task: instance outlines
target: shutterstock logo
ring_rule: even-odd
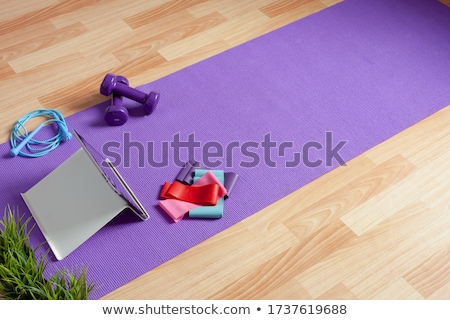
[[[267,133],[258,141],[231,141],[225,144],[218,141],[198,141],[193,132],[182,138],[179,132],[174,135],[170,141],[163,141],[156,145],[154,141],[141,142],[141,141],[132,140],[130,132],[123,132],[122,141],[107,141],[102,148],[103,154],[110,159],[114,166],[135,167],[166,167],[170,165],[183,166],[187,159],[195,160],[210,168],[217,168],[222,167],[230,168],[236,165],[245,168],[253,168],[258,166],[294,168],[302,165],[309,168],[315,168],[321,166],[346,165],[340,153],[347,140],[333,141],[333,132],[327,131],[324,135],[323,141],[308,141],[299,146],[292,141],[284,141],[278,142],[272,139],[271,132]]]

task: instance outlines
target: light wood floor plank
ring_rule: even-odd
[[[269,292],[265,295],[260,298],[266,300],[308,300],[312,298],[305,289],[295,280],[291,278],[291,280],[273,290]]]
[[[357,298],[344,284],[340,283],[339,284],[332,288],[322,295],[318,297],[318,300],[357,300]]]
[[[434,150],[439,154],[442,150],[442,146],[447,145],[449,133],[450,105],[442,107],[442,109],[429,117],[408,128],[382,143],[376,148],[374,148],[364,153],[367,157],[377,163],[381,163],[399,153],[407,157],[410,161],[419,166],[425,164],[437,155],[428,151]],[[430,126],[434,126],[436,130],[430,130]],[[394,145],[396,148],[389,148],[388,145]],[[445,143],[440,143],[443,138]]]
[[[13,46],[0,49],[0,61],[10,61],[15,60],[44,48],[55,45],[70,39],[76,38],[88,30],[80,23],[76,23],[57,30],[53,30],[47,33],[41,33],[42,35],[29,40],[18,43]]]
[[[234,5],[231,6],[224,2],[222,6],[217,9],[217,11],[230,20],[237,19],[241,16],[251,11],[261,10],[260,8],[272,2],[274,0],[256,0],[252,1],[234,1]]]
[[[18,2],[13,0],[5,0],[0,3],[0,20],[1,22],[13,19],[15,19],[24,15],[34,13],[32,12],[38,11],[57,4],[59,2],[56,0],[28,1],[22,1]]]
[[[434,294],[440,290],[443,289],[450,284],[448,280],[450,276],[450,244],[437,252],[428,260],[420,261],[418,265],[410,270],[404,277],[407,282],[425,298],[430,298]],[[450,290],[449,293],[446,299],[450,296]]]
[[[444,285],[439,289],[435,291],[432,295],[427,298],[427,300],[450,300],[450,281],[447,281],[445,285]]]
[[[125,22],[135,29],[156,20],[160,19],[165,16],[171,14],[175,12],[184,10],[189,8],[199,3],[205,2],[207,0],[193,0],[189,1],[179,0],[171,0],[160,5],[156,7],[145,10],[139,13],[129,17],[125,19]]]
[[[118,57],[122,61],[131,61],[136,57],[138,58],[155,52],[174,43],[177,43],[182,40],[193,36],[199,34],[203,35],[203,32],[216,26],[226,21],[224,17],[218,13],[211,13],[211,14],[189,21],[184,24],[179,25],[175,28],[170,29],[165,32],[156,35],[139,41],[132,44],[128,44],[117,50],[113,51],[113,54]]]
[[[445,165],[447,155],[438,158],[418,170],[412,172],[399,182],[384,189],[378,194],[360,204],[352,210],[350,210],[341,218],[356,234],[361,235],[387,218],[416,199],[420,198],[421,196],[430,185],[438,185],[444,179],[442,175],[436,171],[432,172],[434,168]],[[425,176],[423,173],[424,171],[428,173]]]
[[[234,20],[224,22],[216,27],[209,29],[201,34],[190,36],[166,47],[159,50],[158,52],[168,60],[172,60],[198,48],[202,47],[207,43],[211,43],[219,39],[226,39],[233,35],[245,33],[245,31],[250,32],[254,27],[254,23],[258,25],[267,23],[269,19],[259,11],[253,11],[244,16]],[[246,21],[253,21],[253,23],[246,23]]]
[[[427,222],[432,225],[432,229],[442,230],[442,225],[438,226],[428,222],[428,217],[437,215],[422,204],[417,203],[402,211],[371,231],[369,235],[355,237],[339,250],[334,250],[329,257],[322,259],[305,271],[295,277],[306,290],[315,298],[320,296],[338,284],[343,283],[358,299],[368,299],[374,294],[385,288],[389,284],[392,277],[396,279],[404,272],[404,268],[410,268],[410,260],[404,258],[412,258],[417,254],[421,254],[418,260],[430,254],[423,248],[431,243],[425,240],[425,236],[418,238],[417,236],[409,237],[412,232],[418,232]],[[410,228],[403,227],[407,221]]]
[[[6,48],[15,46],[21,43],[32,42],[39,38],[48,33],[55,32],[57,29],[50,21],[46,20],[41,22],[21,28],[11,30],[10,32],[0,35],[0,50],[4,50]],[[39,29],[39,32],[35,31]]]
[[[330,222],[340,218],[349,227],[356,233],[355,224],[361,221],[357,215],[351,215],[352,212],[356,212],[359,207],[366,204],[379,194],[385,192],[389,187],[394,186],[400,181],[410,176],[411,172],[415,170],[414,166],[401,156],[397,156],[392,159],[344,185],[337,191],[283,221],[295,234],[302,234],[306,232],[314,232]],[[376,211],[375,215],[380,214]],[[363,220],[364,223],[368,220]],[[366,211],[360,210],[365,213]]]
[[[429,259],[440,250],[435,244],[447,238],[448,234],[449,218],[443,217],[440,212],[433,210],[429,210],[421,211],[420,207],[412,205],[410,207],[397,213],[395,217],[383,225],[384,230],[388,224],[390,229],[394,226],[397,230],[391,229],[390,233],[385,233],[385,237],[378,237],[379,243],[384,244],[381,255],[379,252],[376,259],[344,281],[347,287],[358,297],[362,299],[370,299],[381,298],[377,294],[386,289],[392,282],[392,278],[402,277],[406,273],[411,270],[421,261]],[[422,212],[428,212],[427,218],[421,215]],[[398,235],[392,233],[397,231]],[[402,230],[398,230],[401,226]]]
[[[339,3],[343,1],[344,0],[321,0],[319,1],[328,7],[332,6]]]
[[[218,291],[214,295],[208,298],[219,299],[261,299],[271,292],[283,286],[292,279],[298,280],[296,276],[314,266],[334,252],[348,243],[355,238],[354,233],[339,221],[329,224],[319,231],[313,234],[306,234],[300,241],[297,245],[293,246],[288,250],[274,257],[237,281]],[[308,289],[300,283],[307,291],[311,295]]]
[[[108,51],[104,52],[104,46],[109,44],[110,42],[119,41],[122,39],[130,36],[131,30],[121,19],[115,23],[103,26],[101,29],[82,34],[75,38],[66,40],[66,41],[46,47],[22,57],[12,60],[9,63],[16,73],[20,73],[35,68],[53,60],[72,54],[80,52],[85,56],[89,57],[98,56],[102,53],[106,55],[111,55]],[[108,39],[102,36],[109,31],[115,28],[115,32],[109,35]],[[81,49],[82,44],[90,49],[86,51]]]
[[[385,300],[389,300],[387,299],[394,300],[404,299],[411,300],[419,300],[424,299],[422,295],[415,290],[411,285],[402,278],[399,279],[390,284],[389,286],[377,294],[372,297],[373,299],[380,300],[380,299]]]
[[[0,64],[0,78],[9,78],[14,76],[15,74],[14,70],[11,68],[7,62],[1,61]]]
[[[0,22],[0,35],[3,35],[12,31],[26,27],[34,25],[37,23],[45,21],[52,18],[77,9],[91,4],[97,2],[94,0],[81,0],[77,1],[65,0],[60,1],[56,1],[53,5],[43,7],[37,10],[34,10],[20,15],[16,17],[13,16],[4,21]],[[31,3],[35,4],[39,1],[33,1]],[[28,1],[25,3],[29,3]]]
[[[281,0],[277,0],[268,5],[267,5],[263,7],[259,10],[269,17],[272,18],[290,11],[295,9],[300,6],[302,6],[313,1],[314,0],[291,0],[287,1]]]
[[[68,25],[76,23],[81,23],[86,26],[89,30],[95,30],[105,25],[119,21],[140,13],[144,10],[161,5],[169,0],[153,0],[149,1],[137,0],[109,0],[107,1],[95,1],[88,5],[79,7],[73,10],[55,16],[50,19],[51,23],[58,28],[66,27]],[[113,27],[109,32],[114,32]],[[108,37],[108,33],[106,33],[104,37]]]

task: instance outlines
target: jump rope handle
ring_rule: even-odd
[[[44,124],[42,122],[38,127],[26,136],[16,147],[11,149],[10,152],[11,156],[15,157],[16,156],[17,156],[22,148],[32,139],[35,134],[43,128]]]

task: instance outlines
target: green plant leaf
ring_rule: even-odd
[[[95,286],[93,283],[88,283],[86,276],[87,272],[86,268],[82,268],[78,273],[77,270],[69,271],[65,269],[60,270],[46,279],[45,280],[44,274],[47,264],[47,256],[48,252],[36,258],[36,249],[31,248],[29,244],[29,235],[33,227],[28,228],[31,218],[24,220],[23,216],[16,215],[17,210],[12,210],[8,205],[4,211],[3,217],[0,221],[0,299],[56,300],[71,299],[83,300],[88,299],[90,293],[94,290]]]

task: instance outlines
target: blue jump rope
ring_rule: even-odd
[[[57,147],[62,141],[71,139],[72,135],[69,131],[63,116],[59,111],[52,109],[39,109],[26,114],[17,121],[12,130],[10,136],[11,149],[10,154],[14,157],[18,155],[24,157],[34,158],[44,156]],[[50,139],[44,140],[39,140],[33,139],[33,136],[47,124],[54,123],[58,126],[58,133]],[[36,117],[45,117],[50,118],[39,125],[36,129],[29,133],[26,129],[25,125],[27,121]],[[26,146],[28,153],[21,151]]]

